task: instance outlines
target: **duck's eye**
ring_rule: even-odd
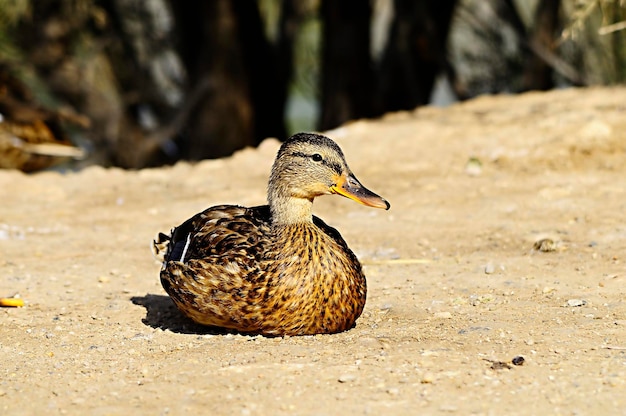
[[[319,154],[315,153],[317,154],[313,154],[311,157],[313,161],[319,162],[323,160],[323,157]]]

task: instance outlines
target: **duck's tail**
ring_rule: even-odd
[[[161,232],[157,235],[156,239],[152,241],[151,248],[154,257],[164,265],[165,265],[170,249],[170,244],[174,230],[172,230],[169,235]]]

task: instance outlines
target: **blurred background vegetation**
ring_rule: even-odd
[[[242,147],[256,145],[269,136],[283,140],[295,131],[332,129],[352,119],[377,117],[389,111],[409,110],[425,104],[443,105],[484,94],[510,93],[576,86],[619,84],[626,80],[626,0],[299,0],[211,0],[192,2],[165,0],[0,0],[0,167],[35,171],[65,157],[84,158],[82,163],[133,168],[163,165],[182,159],[195,160],[225,156]]]

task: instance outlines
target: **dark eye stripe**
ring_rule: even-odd
[[[329,166],[332,170],[338,174],[341,174],[342,172],[341,165],[337,163],[331,163],[324,160],[322,163],[327,166]]]
[[[338,174],[342,174],[342,169],[340,164],[338,163],[334,163],[330,162],[325,159],[324,159],[320,162],[324,165],[330,168],[335,172]],[[294,152],[290,154],[295,157],[312,158],[313,155],[308,154],[301,152]]]

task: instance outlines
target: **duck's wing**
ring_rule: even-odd
[[[248,256],[254,253],[254,248],[261,250],[261,246],[265,246],[271,230],[270,221],[270,211],[268,206],[262,206],[250,208],[230,205],[222,205],[210,208],[192,217],[179,226],[171,230],[169,234],[160,233],[153,242],[153,250],[156,256],[165,264],[170,261],[177,261],[185,263],[192,259],[203,259],[214,256],[240,255],[244,253]]]
[[[258,311],[261,301],[270,288],[263,265],[266,261],[267,252],[271,245],[270,211],[267,207],[246,208],[235,206],[217,206],[209,209],[191,218],[173,230],[169,236],[163,234],[159,240],[166,245],[161,280],[163,287],[181,311],[198,323],[214,326],[232,328],[243,331],[256,331],[263,315]]]

